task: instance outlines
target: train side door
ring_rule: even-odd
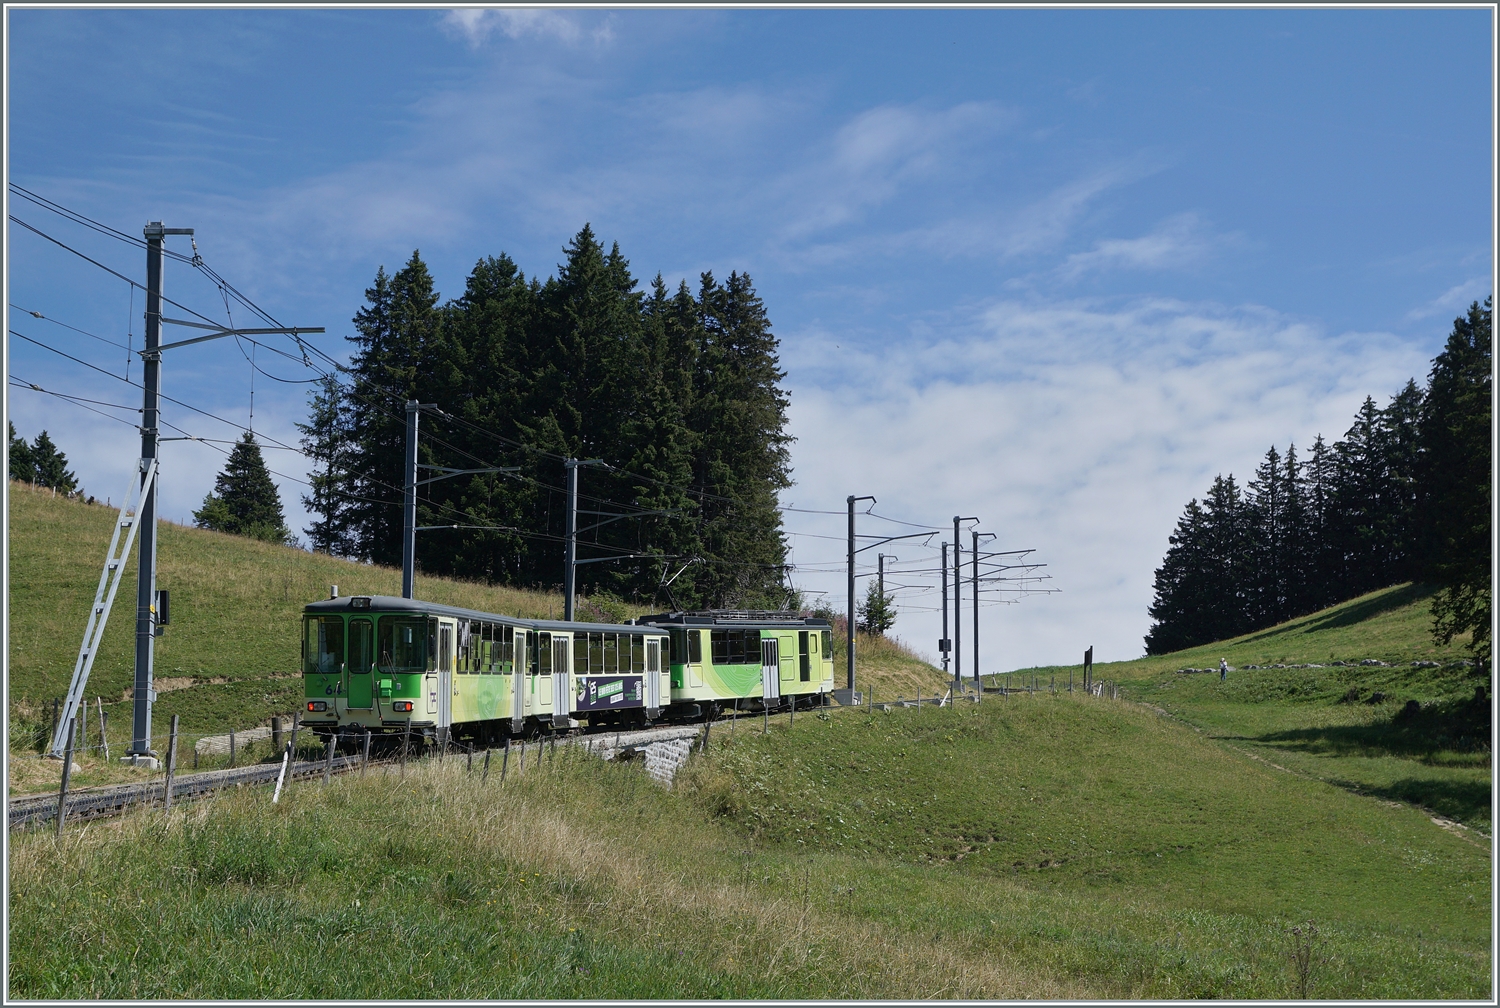
[[[566,727],[570,724],[569,714],[572,708],[571,665],[571,638],[560,634],[552,636],[552,721],[555,726]]]
[[[780,649],[780,678],[783,683],[790,684],[797,682],[797,655],[791,646],[791,639],[789,635],[783,643],[787,644],[784,649]],[[789,685],[785,689],[791,692],[796,692],[795,688]]]
[[[553,674],[553,635],[549,632],[542,632],[537,635],[538,643],[536,660],[532,669],[533,677],[529,695],[530,713],[537,716],[546,716],[550,721]]]
[[[525,715],[525,693],[524,686],[532,644],[532,632],[517,627],[514,632],[514,659],[511,679],[512,691],[512,732],[519,733],[523,727]]]
[[[702,663],[703,659],[702,650],[702,642],[703,632],[697,629],[686,630],[688,641],[687,670],[687,681],[690,688],[703,688]]]
[[[763,699],[769,701],[780,697],[780,680],[779,641],[772,636],[761,640]]]
[[[436,715],[438,725],[442,727],[451,724],[451,707],[453,684],[454,633],[455,627],[452,622],[439,622],[439,641],[437,681],[434,689],[429,690],[429,709],[427,713]]]
[[[645,659],[645,679],[644,704],[647,709],[647,717],[654,720],[657,716],[662,705],[662,685],[661,640],[653,637],[646,640]]]

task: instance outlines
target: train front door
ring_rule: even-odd
[[[346,701],[347,708],[353,710],[370,710],[373,706],[372,668],[374,653],[374,633],[372,620],[365,618],[351,619],[349,625]]]
[[[761,639],[762,665],[763,699],[768,705],[771,700],[780,699],[780,676],[779,643],[773,636]]]

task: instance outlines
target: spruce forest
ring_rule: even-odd
[[[356,317],[349,381],[325,380],[314,394],[301,445],[316,463],[305,505],[316,518],[306,532],[314,550],[389,565],[400,565],[407,400],[435,405],[420,414],[419,459],[419,486],[417,527],[417,543],[418,572],[516,586],[561,585],[567,508],[565,459],[600,460],[579,468],[579,561],[609,558],[578,566],[578,592],[673,606],[781,607],[793,602],[783,584],[785,552],[775,494],[791,483],[777,337],[748,275],[735,272],[722,283],[704,272],[695,293],[685,282],[670,291],[658,274],[648,294],[641,292],[617,244],[606,250],[587,224],[568,245],[555,277],[529,279],[506,254],[478,261],[459,297],[443,303],[418,252],[394,275],[380,268]],[[446,470],[513,469],[507,472],[449,474]]]
[[[1217,476],[1203,499],[1188,502],[1155,578],[1154,624],[1145,640],[1147,655],[1163,654],[1252,632],[1389,585],[1418,580],[1439,587],[1433,603],[1434,637],[1441,643],[1471,631],[1474,655],[1488,665],[1491,600],[1491,298],[1456,319],[1444,350],[1434,359],[1426,390],[1411,381],[1381,409],[1368,396],[1342,441],[1328,446],[1319,435],[1303,458],[1291,444],[1283,455],[1272,446],[1244,489],[1231,474]]]

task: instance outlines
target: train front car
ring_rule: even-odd
[[[670,720],[690,720],[716,716],[726,708],[753,711],[822,706],[833,689],[832,628],[828,620],[786,612],[736,610],[708,610],[643,616],[635,622],[668,631],[670,639],[670,704],[663,716]]]
[[[428,743],[446,739],[485,744],[589,724],[623,725],[648,722],[666,701],[665,633],[652,628],[537,621],[386,596],[351,596],[312,603],[304,608],[303,659],[305,686],[303,723],[321,736],[337,734],[350,746],[367,731],[377,736],[410,736]]]
[[[322,737],[335,733],[347,741],[368,731],[377,737],[409,734],[422,742],[438,740],[440,733],[497,736],[502,732],[501,717],[509,715],[514,693],[515,642],[520,640],[524,652],[528,623],[510,617],[481,613],[390,596],[346,596],[313,603],[304,607],[302,655],[305,684],[303,723]],[[477,666],[482,655],[491,679],[469,683],[465,674]],[[470,626],[484,627],[480,634],[469,634]]]

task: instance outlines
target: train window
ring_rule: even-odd
[[[513,626],[506,625],[501,628],[501,652],[499,660],[503,663],[504,671],[508,671],[513,667],[514,659],[514,653]]]
[[[631,671],[636,672],[645,671],[645,638],[642,634],[630,635]]]
[[[806,682],[810,680],[811,663],[810,638],[815,641],[817,635],[801,630],[798,635],[799,653],[799,669],[800,681]]]
[[[305,674],[326,673],[338,673],[344,660],[344,626],[342,617],[315,617],[307,620],[304,653]]]
[[[349,624],[348,645],[348,670],[353,673],[369,673],[372,665],[374,640],[373,625],[370,619],[352,619]]]
[[[383,671],[421,671],[427,664],[426,646],[428,623],[420,618],[402,617],[382,617],[379,623],[378,661]]]
[[[686,661],[687,651],[687,632],[682,630],[670,630],[668,634],[668,664],[682,664]]]
[[[573,663],[573,671],[577,674],[586,674],[589,670],[589,649],[588,642],[590,634],[576,634],[574,638]]]
[[[729,631],[715,630],[710,632],[711,640],[711,659],[713,664],[720,665],[729,664]]]
[[[833,652],[832,647],[832,638],[830,629],[821,631],[822,645],[822,653],[825,658],[831,657]]]
[[[695,630],[691,630],[687,632],[688,640],[688,650],[687,661],[691,664],[700,664],[702,661],[702,640],[701,631]]]
[[[552,670],[552,634],[545,632],[538,634],[539,639],[538,652],[538,660],[533,667],[533,675],[539,671],[543,674],[550,674]]]
[[[603,672],[608,673],[614,673],[619,671],[619,654],[617,634],[613,633],[605,633],[602,635],[603,641]]]
[[[589,654],[588,671],[595,673],[604,671],[604,654],[603,633],[589,633],[588,638],[588,648]]]

